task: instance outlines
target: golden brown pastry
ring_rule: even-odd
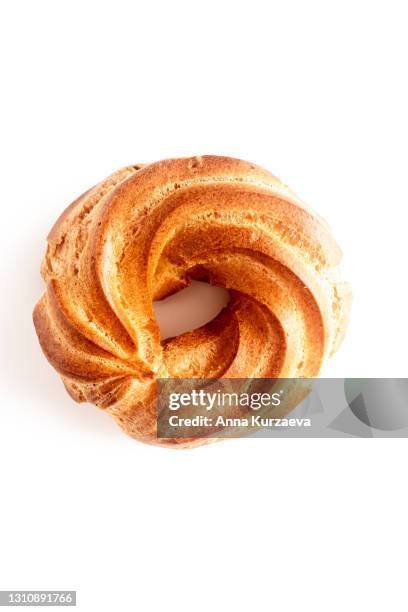
[[[90,401],[111,414],[128,434],[146,442],[176,446],[195,445],[184,440],[159,440],[156,435],[156,377],[261,378],[318,376],[323,360],[337,349],[346,329],[351,291],[337,276],[341,253],[326,223],[274,176],[252,163],[225,157],[205,156],[170,160],[122,168],[78,198],[63,213],[50,232],[41,272],[48,288],[34,309],[34,322],[41,345],[48,360],[60,374],[70,395],[78,402]],[[193,278],[229,288],[232,301],[214,320],[198,329],[162,342],[151,304],[185,287]]]

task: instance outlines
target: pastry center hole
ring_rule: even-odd
[[[171,337],[177,336],[200,327],[215,318],[230,299],[228,291],[224,288],[212,286],[206,283],[193,280],[189,286],[161,301],[154,302],[153,306],[157,321],[159,325],[162,340]]]

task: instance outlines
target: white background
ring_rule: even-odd
[[[149,447],[126,437],[108,417],[94,407],[74,404],[41,354],[31,322],[32,307],[44,289],[38,272],[47,232],[61,210],[80,193],[120,166],[178,156],[211,153],[242,157],[269,168],[328,220],[345,254],[345,271],[355,290],[352,320],[345,344],[323,372],[327,376],[407,376],[407,301],[407,23],[405,2],[352,1],[204,2],[4,1],[0,14],[1,100],[2,340],[0,450],[1,487],[0,532],[0,589],[77,589],[79,610],[243,610],[314,611],[407,610],[406,569],[407,550],[407,440],[234,440],[183,453]]]

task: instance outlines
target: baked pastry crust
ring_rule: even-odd
[[[127,433],[146,442],[174,446],[194,445],[202,442],[156,438],[156,379],[168,377],[244,378],[317,377],[325,358],[336,351],[346,331],[351,296],[350,288],[339,276],[341,253],[325,221],[304,204],[277,178],[254,164],[226,157],[206,156],[170,160],[122,168],[82,195],[65,210],[50,232],[41,271],[48,288],[34,309],[34,323],[44,354],[60,375],[70,395],[78,402],[89,401],[110,413]],[[162,342],[152,304],[186,286],[193,278],[229,288],[232,300],[213,321],[196,330]]]

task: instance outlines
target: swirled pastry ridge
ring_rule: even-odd
[[[60,375],[70,395],[78,402],[89,401],[110,413],[127,433],[143,441],[172,446],[191,446],[200,442],[156,438],[156,381],[157,377],[212,378],[224,377],[237,378],[316,377],[325,358],[337,350],[347,325],[350,302],[350,287],[341,280],[338,269],[342,254],[325,221],[304,204],[286,186],[268,172],[251,163],[227,157],[205,156],[170,160],[123,168],[82,195],[65,210],[50,232],[41,272],[48,288],[34,309],[34,323],[44,354]],[[152,303],[185,287],[193,278],[226,287],[232,296],[228,305],[214,320],[200,328],[162,342]]]

